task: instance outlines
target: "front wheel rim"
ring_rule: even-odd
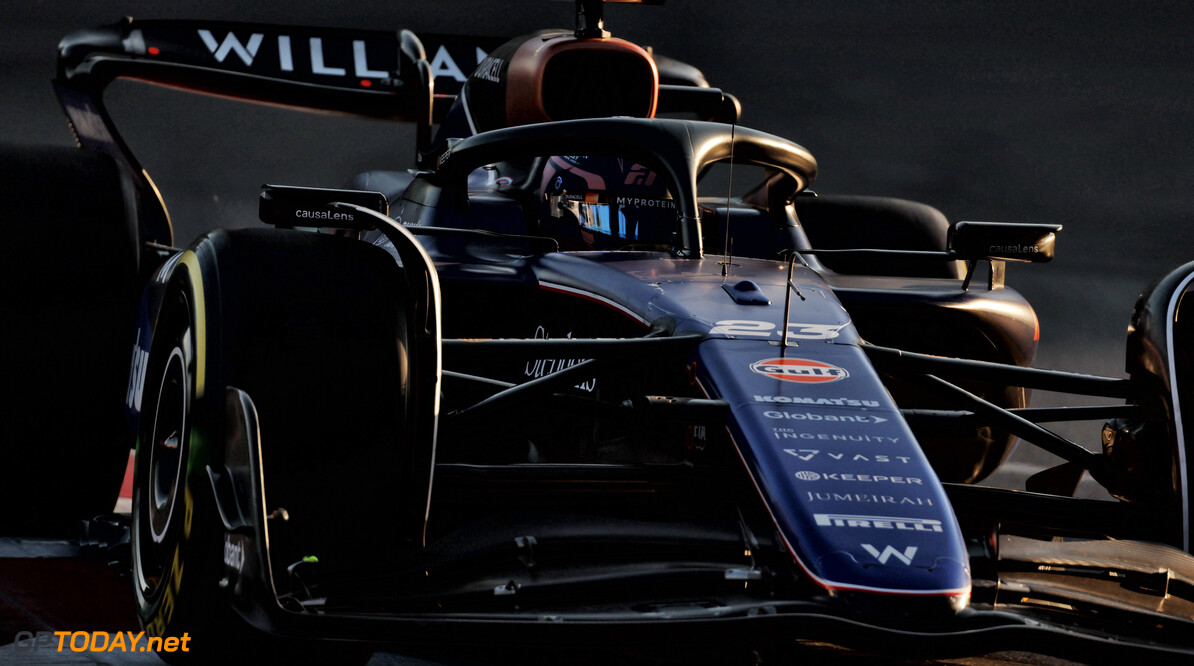
[[[149,479],[146,488],[150,530],[154,543],[161,543],[165,538],[177,501],[178,492],[183,482],[184,444],[187,434],[187,413],[189,405],[189,384],[184,354],[180,348],[174,347],[168,360],[159,389],[150,443]]]

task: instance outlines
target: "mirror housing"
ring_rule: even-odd
[[[315,228],[340,228],[358,230],[374,228],[370,226],[362,227],[353,212],[335,207],[336,203],[347,203],[363,207],[388,216],[389,206],[385,195],[379,192],[302,187],[265,184],[259,198],[259,217],[262,222],[280,228],[310,227]],[[370,220],[367,224],[372,225],[376,221]]]
[[[1053,260],[1056,233],[1062,229],[1062,225],[1018,223],[961,221],[949,230],[949,251],[959,259],[969,261],[985,259],[1041,263]]]

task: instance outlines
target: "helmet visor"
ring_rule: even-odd
[[[571,217],[578,222],[582,230],[629,243],[669,244],[676,229],[676,212],[674,200],[615,195],[604,193],[571,194],[566,192],[558,195],[549,195],[549,205],[553,217]]]

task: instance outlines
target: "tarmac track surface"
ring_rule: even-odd
[[[675,0],[665,7],[614,6],[607,10],[608,30],[700,67],[710,81],[742,99],[745,124],[797,140],[817,155],[821,174],[814,187],[818,192],[885,195],[924,201],[942,209],[949,218],[1062,223],[1057,260],[1051,265],[1012,265],[1007,280],[1037,305],[1042,324],[1038,366],[1122,377],[1124,333],[1132,302],[1148,281],[1193,258],[1194,160],[1189,149],[1194,71],[1187,32],[1194,19],[1194,4],[1161,2],[863,1],[851,2],[762,0],[750,3]],[[393,125],[313,116],[121,84],[109,96],[114,117],[166,196],[181,245],[208,227],[255,225],[257,187],[266,181],[335,187],[364,169],[406,167],[413,150],[410,133]],[[0,27],[0,129],[6,142],[70,145],[71,138],[50,89],[55,43],[70,30],[109,23],[125,14],[141,18],[200,18],[514,36],[544,27],[572,25],[570,2],[519,1],[449,0],[432,3],[361,1],[348,6],[302,0],[293,2],[40,0],[7,6]],[[124,617],[113,596],[62,595],[55,589],[36,603],[64,604],[62,614],[42,614],[52,627],[100,628],[103,619]],[[0,613],[36,586],[38,563],[12,564],[0,567]],[[1056,460],[1022,446],[999,481],[1015,486],[1026,472]],[[1098,424],[1063,429],[1061,433],[1097,447]],[[69,565],[47,579],[88,579],[84,565]],[[1070,404],[1064,397],[1037,393],[1034,405]],[[71,612],[97,612],[89,624],[75,624]],[[97,588],[113,581],[92,569]]]

